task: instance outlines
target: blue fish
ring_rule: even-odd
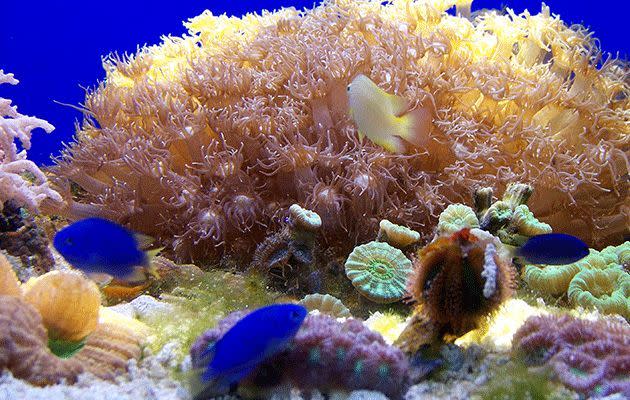
[[[589,249],[587,245],[578,238],[571,235],[559,233],[551,233],[533,236],[522,246],[516,250],[516,256],[521,257],[529,263],[534,264],[561,265],[574,263],[585,257],[589,254]]]
[[[206,388],[194,398],[206,398],[210,392],[214,395],[227,393],[264,361],[270,357],[284,350],[299,330],[307,314],[307,310],[303,306],[295,304],[275,304],[260,308],[245,316],[239,321],[217,341],[209,345],[202,355],[201,359],[208,360],[208,365],[201,377],[202,383]]]
[[[145,252],[142,248],[152,241],[148,236],[135,233],[117,223],[101,218],[89,218],[75,222],[60,230],[54,237],[53,244],[56,249],[72,266],[89,274],[106,274],[114,278],[129,282],[143,282],[147,278],[145,271],[157,276],[156,272],[150,265],[151,256],[158,253],[160,249]]]

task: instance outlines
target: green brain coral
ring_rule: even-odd
[[[602,270],[583,270],[576,275],[571,282],[568,289],[568,296],[570,301],[574,304],[587,308],[594,308],[604,314],[617,314],[622,315],[625,319],[630,319],[630,274],[619,268],[612,267]]]
[[[440,214],[437,229],[438,236],[439,235],[451,234],[465,228],[479,228],[479,221],[473,209],[463,204],[451,204]]]
[[[354,287],[364,296],[377,303],[391,303],[399,300],[404,296],[407,278],[412,270],[412,263],[401,251],[384,242],[373,242],[355,247],[345,263],[346,276],[351,280]]]

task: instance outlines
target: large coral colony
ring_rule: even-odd
[[[630,93],[628,64],[602,56],[589,32],[580,27],[569,27],[543,5],[539,14],[471,10],[471,0],[330,1],[304,12],[289,8],[238,17],[216,16],[207,11],[185,23],[189,33],[124,57],[112,55],[105,59],[106,79],[88,94],[76,142],[44,173],[26,157],[33,129],[54,130],[46,121],[20,114],[8,99],[0,100],[0,368],[36,386],[74,383],[82,373],[111,381],[155,353],[174,348],[173,376],[194,375],[190,389],[199,400],[222,388],[257,398],[286,387],[309,391],[378,390],[393,399],[413,397],[415,385],[472,381],[487,388],[468,388],[463,398],[506,398],[501,391],[512,384],[524,398],[540,398],[536,381],[551,376],[549,396],[630,396],[628,365],[630,302],[629,184]],[[64,224],[90,217],[105,218],[153,238],[163,253],[151,261],[152,275],[134,283],[86,276],[52,253],[49,240]],[[231,369],[221,376],[220,361],[207,359],[243,326],[256,307],[294,301],[309,311],[296,334],[272,353],[252,352],[244,362],[247,374]],[[357,130],[357,114],[350,112],[348,85],[360,75],[388,101],[403,102],[410,113],[421,110],[423,138],[391,151]],[[559,238],[551,232],[575,235],[592,247],[576,262],[564,265],[531,264],[518,250],[534,238]],[[234,350],[233,364],[245,356],[248,343]],[[0,83],[17,84],[16,78],[0,70]],[[468,354],[478,365],[461,368]],[[499,369],[507,370],[512,383],[503,381]]]

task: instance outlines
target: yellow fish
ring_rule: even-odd
[[[404,153],[406,149],[405,141],[417,146],[422,146],[426,144],[432,121],[431,113],[424,107],[409,112],[409,105],[405,98],[387,93],[376,85],[371,79],[361,73],[347,86],[350,113],[356,124],[361,139],[366,136],[374,143],[391,152],[398,153]]]

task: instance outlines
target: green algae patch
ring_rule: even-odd
[[[241,275],[219,270],[211,270],[201,274],[194,279],[173,289],[171,293],[162,295],[160,299],[170,304],[174,308],[171,312],[154,315],[147,319],[146,323],[153,327],[155,333],[150,339],[149,347],[155,354],[159,351],[168,343],[177,343],[176,357],[181,360],[188,352],[195,339],[206,330],[215,326],[218,321],[233,311],[244,309],[252,309],[274,302],[274,295],[267,291],[264,279],[257,275]]]
[[[48,339],[48,347],[52,353],[60,358],[65,359],[71,358],[73,356],[83,348],[87,339],[87,338],[77,342],[55,339]]]

